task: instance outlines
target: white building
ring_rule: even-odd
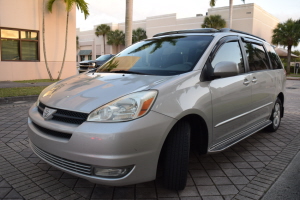
[[[264,10],[259,6],[253,3],[249,4],[237,5],[233,7],[233,19],[232,28],[238,30],[253,34],[265,39],[266,41],[271,42],[272,32],[279,22],[277,18]],[[169,31],[187,29],[195,29],[200,28],[203,23],[205,16],[197,15],[196,17],[184,18],[177,18],[176,13],[149,17],[148,16],[145,20],[133,21],[133,29],[142,28],[146,31],[148,38],[149,38],[158,33]],[[81,31],[77,28],[77,35],[79,38],[79,44],[80,48],[78,52],[78,60],[95,59],[97,55],[110,54],[117,53],[117,49],[109,45],[105,45],[106,52],[104,52],[103,41],[103,36],[96,37],[95,30],[98,25],[95,25],[93,30],[85,31]],[[228,23],[229,7],[226,7],[212,8],[208,9],[207,16],[212,15],[221,15]],[[119,29],[125,32],[125,23],[113,24],[108,24],[111,28],[113,30]]]
[[[43,8],[43,0],[0,0],[0,81],[5,81],[39,79],[45,79],[49,78],[46,68],[44,59],[42,30]],[[52,13],[46,12],[45,17],[46,50],[49,67],[52,74],[53,78],[57,78],[60,70],[63,58],[65,40],[66,14],[64,2],[61,0],[54,3]],[[63,72],[61,78],[65,78],[77,74],[76,61],[76,9],[75,6],[70,13],[67,53]]]

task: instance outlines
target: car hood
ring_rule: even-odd
[[[92,63],[97,61],[95,60],[84,60],[86,61],[81,61],[80,64],[87,63]]]
[[[39,96],[39,100],[47,106],[60,109],[69,110],[88,113],[99,107],[127,94],[135,92],[149,89],[172,78],[174,76],[161,76],[145,75],[127,74],[105,73],[86,73],[77,75],[56,83],[46,88]]]

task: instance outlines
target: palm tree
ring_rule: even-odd
[[[145,30],[141,28],[137,28],[136,30],[133,30],[132,35],[132,43],[135,43],[142,40],[147,38],[146,32]]]
[[[104,52],[105,55],[105,35],[109,33],[111,31],[110,26],[109,26],[105,24],[103,24],[99,25],[96,29],[95,34],[98,38],[101,34],[103,36]]]
[[[50,80],[53,80],[53,78],[49,69],[46,55],[45,37],[45,1],[47,0],[43,0],[43,12],[42,27],[43,43],[44,58],[46,67]]]
[[[233,0],[229,0],[229,26],[228,26],[231,30],[232,26],[232,18],[233,4]],[[210,0],[210,6],[212,7],[216,6],[215,5],[216,0]],[[240,0],[244,3],[245,3],[245,0]]]
[[[286,71],[287,69],[287,74],[290,74],[290,70],[291,52],[291,48],[292,46],[296,46],[299,44],[300,36],[300,23],[291,19],[289,19],[285,22],[281,23],[280,22],[277,26],[273,31],[272,42],[274,44],[286,46],[288,47],[287,66]]]
[[[67,15],[66,20],[66,28],[65,41],[65,45],[63,59],[62,64],[57,80],[59,80],[61,76],[63,70],[66,54],[67,46],[68,32],[69,14],[72,9],[74,4],[76,5],[79,10],[81,10],[82,13],[84,13],[85,20],[89,14],[88,5],[85,1],[86,0],[64,0],[64,1],[66,8]],[[47,4],[47,8],[49,12],[52,12],[52,8],[54,3],[56,0],[49,0]]]
[[[125,47],[127,47],[131,45],[132,43],[132,20],[133,4],[133,0],[126,0],[126,9],[125,26]]]
[[[222,19],[220,15],[211,15],[204,18],[204,23],[202,24],[202,28],[211,28],[220,29],[225,27],[226,26],[226,22],[223,18]]]
[[[107,35],[108,40],[107,43],[107,44],[111,45],[115,45],[117,48],[118,53],[120,51],[119,48],[120,45],[124,45],[125,43],[125,35],[123,31],[119,30],[113,30],[115,31],[110,31]]]
[[[78,51],[79,47],[79,38],[80,37],[76,36],[76,48]]]

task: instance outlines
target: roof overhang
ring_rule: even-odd
[[[283,57],[287,57],[288,52],[287,51],[286,49],[280,48],[275,48],[275,50],[278,55],[278,56]],[[291,53],[291,57],[296,58],[300,57],[299,56],[292,54]]]
[[[78,54],[79,56],[84,55],[91,55],[92,54],[92,50],[80,50]]]

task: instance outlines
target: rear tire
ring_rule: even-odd
[[[188,122],[184,121],[180,121],[173,127],[168,136],[165,142],[163,152],[163,183],[166,188],[174,190],[183,190],[186,185],[188,169],[189,156],[190,146],[190,126]]]
[[[270,118],[270,119],[272,123],[271,125],[270,123],[270,125],[266,127],[266,131],[267,130],[271,132],[274,132],[279,128],[281,120],[282,104],[280,99],[278,97],[277,100],[275,102],[274,109],[273,107],[272,112]]]

